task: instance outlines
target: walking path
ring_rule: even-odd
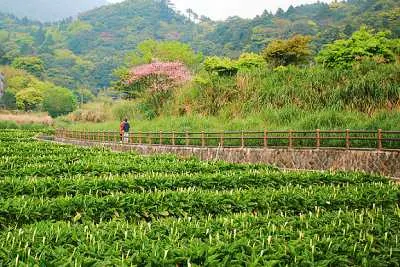
[[[140,154],[146,155],[157,154],[174,154],[182,158],[196,157],[202,160],[221,160],[236,163],[261,163],[275,166],[283,169],[298,170],[322,170],[345,171],[360,171],[368,173],[384,175],[389,177],[400,178],[400,149],[368,149],[364,148],[352,149],[341,148],[307,147],[300,148],[294,147],[278,147],[267,146],[258,147],[234,146],[229,147],[223,146],[219,142],[219,146],[206,146],[200,141],[199,145],[193,144],[194,139],[186,139],[183,145],[175,144],[179,141],[176,139],[174,144],[163,137],[160,143],[150,142],[143,143],[144,139],[139,143],[130,142],[132,139],[125,143],[119,142],[119,136],[109,135],[113,138],[109,139],[102,133],[96,132],[96,138],[86,132],[74,132],[81,138],[77,138],[71,135],[63,135],[58,132],[53,140],[60,143],[71,144],[83,146],[101,146],[110,148],[116,151],[134,151]]]

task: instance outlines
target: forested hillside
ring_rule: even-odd
[[[174,10],[169,1],[143,0],[128,0],[123,3],[105,6],[80,15],[78,20],[65,20],[58,23],[46,25],[5,15],[0,15],[0,61],[4,64],[10,64],[16,57],[36,55],[44,62],[44,76],[59,85],[74,88],[80,87],[99,88],[108,87],[113,77],[112,71],[122,64],[127,53],[133,50],[141,42],[148,39],[163,40],[177,40],[191,45],[195,50],[207,55],[224,55],[237,58],[244,51],[260,51],[274,39],[291,37],[297,33],[312,36],[313,52],[315,53],[324,45],[334,40],[348,37],[363,24],[370,26],[377,30],[391,30],[393,38],[400,36],[400,23],[398,19],[400,8],[398,0],[350,0],[346,2],[337,2],[330,4],[320,3],[290,8],[286,11],[280,10],[275,14],[267,12],[251,20],[233,17],[221,22],[216,22],[192,12],[184,15]]]
[[[15,15],[21,18],[26,17],[30,19],[37,20],[44,22],[61,20],[73,16],[77,16],[79,13],[107,4],[107,0],[0,0],[0,9],[3,13],[7,13]]]

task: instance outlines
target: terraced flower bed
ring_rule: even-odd
[[[382,177],[353,173],[326,173],[282,172],[272,167],[261,165],[242,165],[219,162],[202,162],[194,159],[182,160],[172,156],[157,156],[145,157],[130,153],[117,153],[98,148],[82,148],[34,141],[34,133],[18,131],[0,132],[0,245],[0,265],[31,266],[249,266],[398,266],[400,261],[400,229],[399,186]]]

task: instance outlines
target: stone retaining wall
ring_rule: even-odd
[[[221,160],[236,163],[262,163],[276,166],[283,169],[312,170],[332,170],[355,171],[363,171],[367,173],[373,173],[400,179],[400,151],[351,150],[331,149],[274,149],[252,148],[207,148],[195,147],[135,145],[128,145],[104,143],[102,144],[91,142],[55,138],[56,142],[73,144],[84,146],[101,146],[108,147],[117,151],[134,151],[140,154],[146,155],[155,154],[175,154],[183,158],[192,157],[196,157],[202,160]]]

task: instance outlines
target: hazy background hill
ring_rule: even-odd
[[[38,20],[44,22],[61,20],[68,17],[72,16],[76,16],[80,13],[108,3],[106,0],[0,0],[0,10],[4,13],[9,13],[21,18],[26,17],[33,20]]]

